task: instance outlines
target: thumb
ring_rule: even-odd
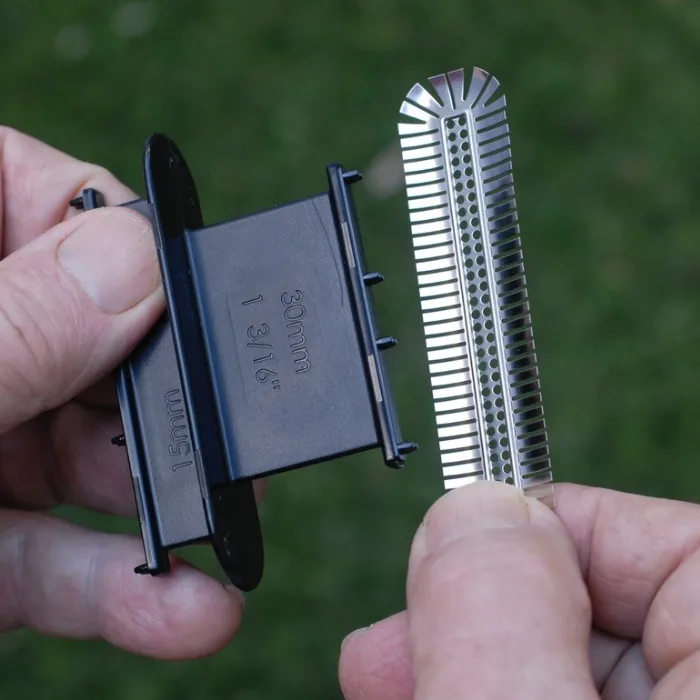
[[[148,221],[134,212],[120,208],[106,208],[83,213],[60,224],[0,262],[0,433],[46,410],[64,403],[113,370],[129,353],[162,313],[164,305],[154,240]]]
[[[576,554],[556,516],[545,505],[525,497],[512,486],[483,482],[451,492],[432,508],[416,536],[412,547],[407,588],[409,635],[416,700],[448,700],[494,698],[592,700],[599,697],[591,675],[588,648],[591,621],[590,602],[579,569]]]

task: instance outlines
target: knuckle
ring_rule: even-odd
[[[39,542],[36,530],[49,520],[44,515],[5,511],[0,517],[3,533],[2,549],[0,556],[4,564],[0,578],[0,590],[2,594],[3,604],[0,610],[0,629],[6,631],[23,627],[35,627],[35,607],[29,604],[36,589],[36,552]]]
[[[74,353],[65,353],[66,344],[82,343],[85,336],[85,330],[72,293],[61,285],[60,279],[40,264],[35,266],[28,265],[20,270],[7,267],[0,281],[0,336],[3,346],[3,360],[0,366],[0,383],[5,393],[15,400],[20,400],[27,410],[40,411],[51,398],[48,394],[52,385],[51,378],[63,374]],[[39,290],[50,290],[52,294],[42,294]]]
[[[30,291],[30,285],[19,285],[13,275],[7,275],[0,286],[3,293],[3,302],[0,306],[0,336],[3,340],[5,358],[0,369],[0,383],[15,396],[26,397],[35,393],[37,373],[37,368],[45,364],[45,358],[50,349],[43,322],[44,311],[37,304]],[[30,270],[25,274],[35,276],[35,272]]]

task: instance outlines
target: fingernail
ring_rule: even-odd
[[[60,245],[57,252],[57,259],[66,272],[75,280],[99,309],[108,314],[120,314],[132,308],[154,293],[161,284],[153,236],[147,220],[139,215],[124,209],[111,208],[91,212],[75,218],[77,228]]]
[[[532,512],[531,504],[521,491],[511,486],[492,482],[479,482],[455,490],[443,497],[430,511],[416,534],[413,547],[414,556],[423,554],[446,545],[470,532],[517,527],[529,524],[536,514]]]
[[[361,628],[354,631],[345,637],[341,643],[341,652],[348,642],[352,640],[360,637],[366,633],[369,629],[369,627],[364,627],[366,628]]]

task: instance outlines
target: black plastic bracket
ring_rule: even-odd
[[[394,338],[379,335],[369,288],[384,280],[380,273],[368,272],[350,187],[361,175],[336,164],[327,167],[328,193],[212,226],[204,226],[196,186],[182,154],[172,140],[157,133],[146,144],[144,163],[146,198],[124,204],[152,221],[168,311],[119,371],[118,394],[124,433],[111,441],[127,449],[147,562],[135,571],[155,575],[170,571],[169,550],[194,542],[210,541],[229,580],[244,591],[257,588],[263,573],[263,541],[253,486],[254,479],[381,446],[386,465],[399,469],[417,445],[402,440],[381,352],[397,344]],[[101,193],[88,189],[70,204],[85,211],[105,205]]]

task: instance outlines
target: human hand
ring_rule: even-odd
[[[431,509],[415,537],[410,557],[407,587],[407,610],[347,637],[340,656],[340,681],[347,700],[497,700],[697,700],[700,691],[700,506],[571,485],[557,486],[557,516],[539,502],[524,498],[514,487],[483,482],[450,492]]]
[[[133,569],[144,560],[139,539],[87,531],[39,512],[65,502],[105,513],[133,516],[136,510],[125,450],[110,446],[110,438],[122,431],[112,382],[105,379],[145,335],[165,309],[153,237],[147,220],[128,210],[113,208],[80,213],[69,208],[69,201],[89,186],[104,192],[108,205],[133,200],[135,195],[103,169],[73,159],[13,130],[0,129],[0,506],[0,632],[24,626],[49,634],[77,638],[103,638],[129,651],[167,659],[191,658],[215,652],[227,643],[239,625],[243,599],[239,592],[229,589],[183,562],[175,561],[171,575],[160,578],[134,575]]]

